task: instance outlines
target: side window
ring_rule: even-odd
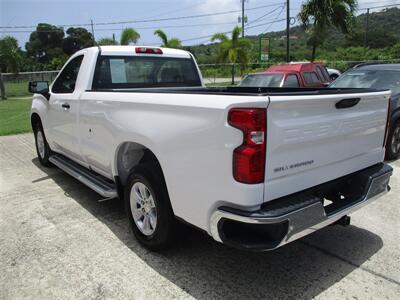
[[[283,87],[299,87],[299,82],[297,76],[293,74],[289,75],[288,75],[283,85]]]
[[[52,92],[55,93],[73,93],[74,91],[77,78],[80,67],[83,59],[83,55],[81,55],[76,57],[68,63],[68,65],[64,68],[59,76],[56,80],[52,88]]]
[[[317,74],[314,72],[305,72],[303,75],[304,79],[307,84],[311,84],[311,85],[315,84],[319,84],[321,83],[319,79],[318,78]]]
[[[327,80],[325,79],[321,70],[319,66],[317,66],[316,69],[318,76],[320,80],[321,81],[323,82]]]
[[[325,78],[325,79],[327,82],[331,81],[331,79],[326,67],[324,66],[322,66],[320,67],[323,74]]]

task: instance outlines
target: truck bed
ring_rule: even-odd
[[[344,94],[363,93],[378,92],[383,90],[363,88],[274,88],[242,87],[236,86],[234,87],[201,87],[195,88],[191,87],[187,88],[144,88],[122,89],[97,89],[87,90],[87,92],[110,92],[133,93],[163,93],[186,94],[199,94],[222,95],[252,96],[265,96],[298,95],[330,95],[334,94],[337,95]]]

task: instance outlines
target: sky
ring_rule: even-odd
[[[218,32],[228,32],[238,23],[239,12],[235,12],[241,10],[241,0],[119,0],[100,1],[96,0],[0,0],[0,37],[7,35],[14,36],[18,40],[20,47],[24,48],[31,32],[38,23],[48,23],[54,25],[70,25],[85,24],[84,27],[91,31],[90,23],[93,19],[95,38],[110,37],[114,34],[119,41],[121,30],[127,27],[135,28],[141,35],[138,45],[160,45],[159,39],[153,34],[155,29],[161,28],[171,37],[177,37],[182,40],[184,45],[193,45],[209,42],[209,35]],[[245,33],[251,35],[285,29],[286,10],[284,6],[285,0],[245,0],[245,6],[248,25]],[[374,7],[383,5],[400,4],[400,0],[359,0],[359,13],[363,13],[367,7]],[[301,7],[302,0],[290,0],[290,10],[291,16],[296,17]],[[99,24],[97,23],[127,22],[123,24]],[[197,16],[214,13],[225,13],[216,15]],[[182,19],[158,20],[173,18],[179,17]],[[69,27],[65,26],[65,30]],[[228,13],[224,12],[235,11]]]

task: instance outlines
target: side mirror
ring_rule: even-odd
[[[44,96],[48,99],[49,93],[49,85],[47,81],[31,81],[33,82],[29,82],[29,92],[32,93],[40,94]]]

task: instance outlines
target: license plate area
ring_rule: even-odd
[[[341,211],[380,194],[387,191],[390,178],[392,174],[392,167],[383,164],[378,165],[350,175],[335,181],[331,188],[326,188],[323,193],[324,203],[324,209],[327,216],[333,215]]]

